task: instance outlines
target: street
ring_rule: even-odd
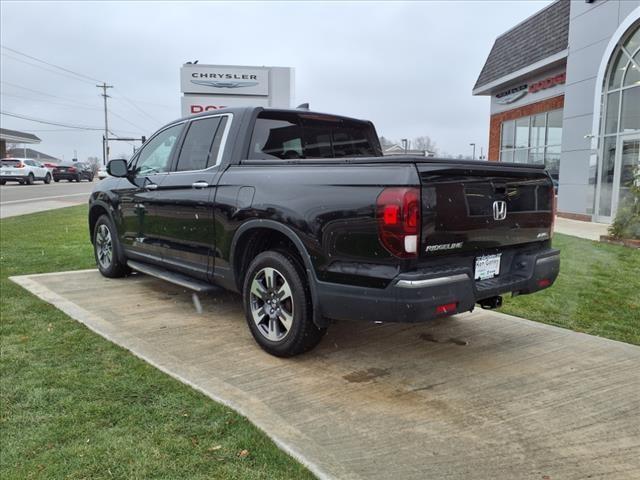
[[[0,187],[0,218],[5,218],[25,214],[55,209],[79,204],[86,203],[90,193],[98,180],[91,182],[84,181],[79,183],[62,181],[58,183],[52,183],[48,185],[38,182],[33,185],[22,185],[15,183],[9,183]]]

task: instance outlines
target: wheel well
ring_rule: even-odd
[[[278,250],[287,252],[293,259],[297,261],[304,273],[304,262],[298,249],[294,243],[284,234],[276,230],[268,228],[255,228],[246,232],[241,236],[236,244],[233,265],[237,287],[241,292],[245,274],[250,263],[257,255],[265,251],[272,250]]]
[[[108,214],[107,210],[103,206],[99,205],[94,205],[91,209],[89,213],[89,229],[91,242],[93,243],[93,234],[96,223],[99,217],[105,214]]]

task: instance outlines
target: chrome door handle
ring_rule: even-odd
[[[148,190],[156,190],[158,189],[158,185],[154,183],[150,183],[145,186],[145,188]]]
[[[204,181],[196,181],[198,182],[194,182],[192,185],[193,188],[200,189],[206,188],[210,185],[206,182]]]

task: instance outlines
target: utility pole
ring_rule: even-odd
[[[472,159],[475,160],[475,155],[476,145],[477,144],[473,143],[468,144],[473,147]]]
[[[107,85],[104,81],[102,85],[96,85],[97,88],[102,88],[104,92],[100,95],[103,96],[104,102],[104,130],[105,128],[103,139],[103,166],[107,166],[109,154],[108,135],[108,121],[107,98],[111,98],[107,94],[107,88],[113,88],[113,86]]]

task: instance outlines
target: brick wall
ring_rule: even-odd
[[[499,159],[501,124],[505,121],[511,120],[544,112],[563,108],[564,104],[564,95],[563,95],[526,105],[493,115],[490,118],[489,146],[487,159],[491,161],[498,161]]]

